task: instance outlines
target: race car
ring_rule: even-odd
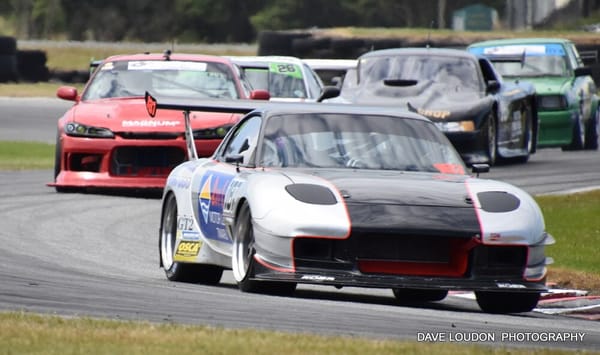
[[[532,197],[517,187],[501,182],[472,177],[451,143],[430,120],[411,112],[373,106],[302,103],[217,103],[148,96],[150,115],[165,109],[187,112],[209,110],[247,113],[229,132],[213,155],[208,158],[198,158],[193,144],[189,145],[189,160],[172,170],[163,191],[158,242],[159,263],[170,281],[218,284],[224,271],[231,269],[240,291],[291,295],[299,284],[390,288],[400,302],[442,301],[450,290],[474,290],[481,310],[494,313],[525,312],[533,309],[545,288],[546,266],[552,259],[545,256],[545,247],[555,241],[545,230],[543,215]],[[478,174],[489,169],[488,164],[474,164],[471,171]],[[194,138],[189,127],[185,137]]]
[[[480,163],[495,164],[497,160],[526,162],[536,149],[538,123],[535,89],[531,84],[506,82],[485,57],[478,57],[463,50],[439,48],[394,48],[369,52],[359,57],[356,71],[349,70],[343,83],[340,95],[324,102],[385,105],[414,111],[432,120],[446,134],[467,164]]]
[[[231,61],[239,66],[253,88],[266,90],[270,92],[271,101],[321,101],[324,99],[334,97],[339,94],[339,88],[332,86],[324,86],[320,78],[308,65],[298,58],[289,56],[230,56]]]
[[[557,38],[519,38],[488,41],[473,43],[467,48],[470,52],[488,57],[506,80],[527,81],[534,84],[537,94],[539,125],[538,147],[560,147],[564,150],[598,150],[598,136],[600,121],[599,99],[597,93],[597,87],[591,75],[591,69],[585,66],[574,43],[567,39]],[[515,55],[523,59],[517,63],[501,59]]]
[[[268,100],[270,94],[263,90],[253,90],[236,67],[229,60],[215,56],[172,53],[168,51],[163,54],[138,54],[113,56],[103,60],[97,66],[80,95],[75,87],[63,86],[57,89],[57,97],[67,100],[74,101],[74,105],[58,120],[54,175],[54,181],[48,184],[60,192],[76,191],[89,188],[146,189],[162,189],[171,169],[186,159],[183,118],[180,113],[165,111],[150,120],[143,105],[146,89],[159,93],[194,98],[259,99]],[[193,112],[191,116],[196,146],[201,156],[211,156],[228,129],[239,119],[240,114]]]

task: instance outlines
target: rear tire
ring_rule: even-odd
[[[232,271],[239,288],[242,292],[263,293],[278,295],[290,295],[296,290],[296,283],[288,282],[262,281],[253,280],[255,273],[255,261],[254,256],[256,251],[254,247],[254,230],[251,213],[248,203],[244,201],[236,218],[233,238],[232,257]]]
[[[398,289],[394,289],[392,290],[395,297],[399,302],[404,303],[432,302],[436,301],[440,301],[444,299],[448,294],[448,290],[426,289],[419,289],[402,288]]]
[[[540,293],[523,293],[497,292],[477,291],[475,292],[477,303],[484,312],[497,314],[506,313],[516,313],[532,311],[538,303],[540,297]]]
[[[214,285],[219,283],[223,272],[223,268],[219,266],[206,264],[198,264],[174,262],[175,248],[177,244],[177,205],[175,196],[170,193],[167,197],[163,208],[159,236],[159,251],[162,265],[168,280],[193,283],[200,283],[210,285]]]

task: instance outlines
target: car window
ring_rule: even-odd
[[[474,50],[488,56],[500,56],[504,55],[521,56],[525,59],[520,62],[495,62],[494,65],[497,71],[504,77],[531,77],[554,76],[569,76],[570,66],[567,51],[559,44],[527,44],[523,45],[505,45],[489,47]]]
[[[301,67],[299,65],[291,63],[281,63],[273,62],[269,64],[269,90],[272,94],[272,97],[285,98],[308,98],[304,82],[304,78]]]
[[[254,116],[245,120],[241,123],[236,128],[229,137],[227,142],[221,152],[219,161],[225,161],[225,157],[233,155],[241,154],[243,157],[242,165],[248,165],[251,161],[256,147],[257,139],[259,133],[262,120],[260,116]]]
[[[444,135],[428,121],[401,119],[395,117],[340,114],[290,114],[270,117],[265,129],[259,165],[270,167],[306,167],[331,168],[375,169],[413,171],[465,173],[465,168],[461,159]]]
[[[322,87],[323,89],[323,84],[321,80],[317,74],[307,65],[303,64],[307,86],[310,93],[310,97],[314,98],[318,98],[321,93]]]
[[[223,63],[192,61],[174,61],[144,60],[142,61],[118,61],[105,63],[99,68],[91,79],[82,96],[83,100],[88,100],[119,97],[143,96],[147,90],[152,93],[173,96],[183,96],[203,98],[240,98],[233,72],[230,67]]]

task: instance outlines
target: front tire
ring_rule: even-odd
[[[236,218],[234,230],[232,252],[232,270],[239,289],[243,292],[263,293],[279,295],[290,295],[296,290],[296,283],[287,282],[261,281],[253,280],[255,273],[255,261],[254,256],[256,251],[254,245],[255,241],[254,236],[254,230],[250,208],[248,202],[244,201]]]
[[[487,313],[501,314],[506,313],[519,313],[532,311],[538,303],[540,297],[540,293],[522,293],[500,292],[476,291],[475,293],[477,302],[482,310]]]
[[[62,147],[60,137],[60,132],[57,132],[56,139],[55,150],[54,173],[54,183],[61,171],[62,165]],[[74,191],[74,189],[62,186],[55,186],[55,191],[59,193],[63,193],[70,192]]]
[[[197,283],[212,285],[218,284],[222,276],[223,268],[215,265],[184,263],[174,261],[175,249],[177,242],[177,202],[174,194],[169,194],[166,198],[163,208],[159,236],[159,251],[161,260],[161,264],[164,268],[167,279],[174,281]]]
[[[496,115],[493,110],[489,115],[486,123],[484,127],[485,133],[485,142],[487,143],[486,148],[486,154],[488,163],[491,167],[496,163],[497,157],[497,126]]]

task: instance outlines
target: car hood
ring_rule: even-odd
[[[109,99],[79,102],[72,107],[69,117],[72,121],[86,125],[107,128],[115,132],[146,132],[150,131],[173,132],[183,132],[185,125],[182,112],[174,110],[158,110],[155,117],[150,117],[146,109],[144,98],[124,98],[122,99]],[[236,122],[239,116],[238,114],[222,113],[191,112],[190,116],[193,129],[211,128],[223,125],[230,125]]]
[[[358,89],[350,95],[345,95],[337,101],[343,100],[349,103],[394,106],[405,108],[425,116],[434,121],[452,121],[463,120],[467,117],[471,118],[477,116],[492,107],[493,98],[474,91],[465,91],[458,87],[453,90],[448,90],[448,86],[436,84],[432,81],[426,81],[409,86],[387,86],[382,82],[366,87]]]
[[[525,78],[514,79],[519,81],[528,82],[534,85],[537,95],[545,95],[563,93],[567,91],[571,85],[573,79],[569,77],[523,77]]]
[[[467,186],[469,176],[422,173],[357,170],[345,170],[330,171],[321,169],[311,174],[330,181],[340,193],[345,203],[349,215],[353,230],[380,230],[390,232],[402,231],[407,232],[415,231],[421,234],[444,235],[469,238],[481,231],[476,211]],[[295,182],[304,182],[302,176],[287,175]]]

